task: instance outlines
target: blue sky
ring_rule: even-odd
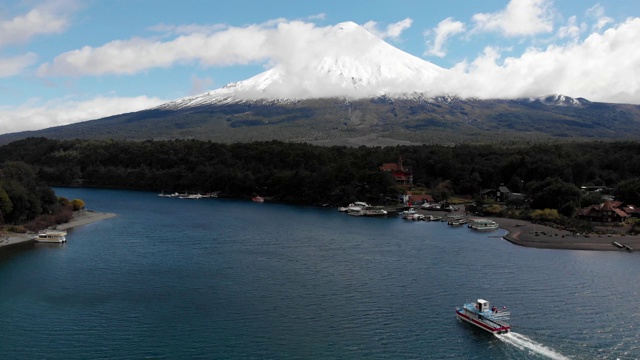
[[[152,0],[5,0],[0,5],[0,133],[38,129],[149,108],[165,102],[219,88],[230,82],[247,79],[273,66],[277,60],[278,46],[287,47],[286,39],[272,40],[268,50],[262,47],[265,38],[277,38],[279,25],[296,22],[311,30],[332,26],[345,21],[353,21],[397,48],[447,69],[466,74],[497,96],[510,97],[559,93],[591,100],[640,104],[640,1],[634,0],[455,0],[441,1],[419,0],[346,0],[300,1],[294,0],[174,1]]]

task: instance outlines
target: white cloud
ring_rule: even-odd
[[[593,31],[600,31],[606,26],[611,23],[613,23],[613,19],[609,17],[605,16],[605,9],[599,4],[597,4],[592,7],[588,9],[586,13],[588,17],[592,18],[596,20],[596,22],[593,26]]]
[[[0,78],[13,76],[22,73],[23,70],[28,67],[35,63],[37,59],[37,55],[33,53],[28,53],[23,55],[12,57],[4,58],[0,58]]]
[[[382,39],[398,39],[403,31],[411,27],[413,20],[409,18],[404,19],[398,22],[390,24],[383,30],[378,29],[378,24],[374,21],[369,21],[361,26],[376,36]]]
[[[7,133],[39,129],[70,124],[91,119],[96,119],[117,114],[143,110],[156,106],[167,101],[156,98],[151,98],[144,96],[130,98],[112,97],[99,97],[87,100],[54,99],[44,103],[37,100],[32,100],[17,108],[0,108],[0,133]]]
[[[312,23],[276,19],[263,24],[247,26],[243,28],[231,27],[213,33],[195,32],[166,41],[149,38],[134,38],[127,40],[116,40],[95,48],[88,46],[59,55],[52,62],[41,64],[38,70],[39,76],[70,76],[116,74],[135,74],[149,69],[168,67],[178,64],[190,64],[196,62],[204,66],[220,66],[279,61],[285,61],[293,55],[299,55],[308,52],[309,44],[321,40],[323,35],[332,27],[317,27]],[[400,22],[388,25],[384,32],[377,32],[379,37],[398,38],[405,29],[411,26],[412,19],[405,19]],[[157,29],[176,31],[185,30],[160,25]],[[375,23],[369,22],[369,29],[375,29]],[[213,31],[214,27],[209,27],[206,31]]]
[[[542,33],[550,33],[553,29],[553,15],[551,11],[551,6],[552,0],[511,0],[505,9],[501,11],[493,13],[482,13],[476,14],[471,18],[475,23],[475,31],[494,31],[499,32],[506,36],[512,37],[517,36],[527,36]]]
[[[223,30],[229,27],[223,24],[201,25],[196,24],[182,25],[174,25],[161,23],[156,25],[149,28],[149,30],[166,33],[179,34],[186,34],[199,33],[208,34]]]
[[[54,1],[38,6],[25,14],[8,20],[0,19],[0,47],[12,44],[25,43],[35,36],[43,34],[47,34],[60,33],[67,29],[69,22],[68,18],[70,10],[74,10],[73,2],[69,1]]]
[[[583,97],[593,101],[640,103],[640,74],[635,70],[640,68],[640,47],[629,45],[636,43],[640,35],[640,18],[630,18],[623,23],[602,33],[592,33],[582,42],[573,42],[564,46],[552,45],[544,49],[529,48],[520,57],[509,57],[500,62],[500,52],[493,48],[487,48],[484,54],[470,63],[462,62],[452,69],[456,75],[449,85],[449,91],[465,96],[487,98],[511,98],[537,96],[549,94],[561,94],[577,97]]]
[[[439,57],[443,57],[447,54],[443,49],[445,44],[449,37],[465,31],[466,27],[464,23],[456,21],[450,17],[438,23],[438,26],[431,32],[435,33],[435,38],[432,42],[428,42],[429,48],[425,53],[425,55],[434,55]]]
[[[197,62],[206,66],[223,66],[233,64],[245,64],[264,61],[275,55],[272,51],[268,51],[264,49],[273,49],[272,43],[278,43],[283,36],[278,36],[281,23],[277,22],[276,28],[272,24],[264,25],[254,25],[243,28],[232,27],[211,34],[201,33],[194,33],[183,35],[168,41],[144,38],[134,38],[127,40],[116,40],[96,48],[88,46],[61,54],[50,63],[43,63],[38,70],[40,76],[68,76],[118,74],[134,74],[153,68],[160,68],[181,64]],[[309,24],[299,27],[307,33],[314,25]]]
[[[402,33],[405,30],[411,27],[413,20],[409,18],[407,18],[399,22],[388,25],[385,33],[385,37],[383,38],[391,38],[395,39],[399,37]]]
[[[307,18],[310,20],[324,20],[326,17],[326,13],[320,13],[318,14],[312,15]]]
[[[212,86],[214,82],[213,81],[210,77],[200,78],[192,75],[191,80],[191,86],[190,95],[195,95],[200,94],[205,92]]]
[[[579,38],[581,33],[585,30],[584,24],[577,24],[577,16],[571,16],[568,20],[566,25],[559,28],[556,35],[559,39],[567,38],[575,40]]]

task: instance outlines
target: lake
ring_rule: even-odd
[[[223,199],[192,200],[160,197],[148,192],[73,188],[55,188],[57,195],[83,199],[91,210],[118,213],[117,217],[70,230],[65,244],[39,244],[23,249],[4,251],[0,258],[0,353],[2,359],[542,359],[640,359],[640,312],[638,308],[640,263],[637,253],[534,249],[516,246],[500,238],[504,230],[480,234],[465,227],[453,228],[442,222],[412,222],[396,217],[381,218],[351,217],[334,209]],[[512,334],[496,337],[456,320],[454,307],[482,298],[511,311]]]

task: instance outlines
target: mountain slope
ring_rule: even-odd
[[[431,99],[392,99],[385,96],[370,99],[351,100],[339,99],[315,99],[276,103],[268,101],[242,102],[167,110],[154,109],[38,131],[1,135],[0,144],[28,137],[38,136],[56,139],[122,139],[137,140],[198,139],[224,143],[275,140],[302,142],[329,145],[375,145],[539,142],[594,139],[609,140],[640,140],[640,106],[588,102],[583,100],[563,98],[572,106],[549,104],[549,99],[487,100],[474,100],[442,97]]]
[[[244,142],[262,140],[295,141],[329,145],[447,144],[470,143],[575,140],[591,139],[616,140],[640,140],[640,106],[596,103],[561,95],[554,95],[533,99],[496,100],[463,99],[445,93],[446,80],[451,79],[449,71],[397,49],[376,37],[354,23],[346,22],[327,29],[326,43],[292,44],[295,49],[305,52],[304,62],[292,52],[291,58],[283,57],[276,66],[247,80],[237,82],[207,93],[170,102],[152,109],[36,131],[0,135],[0,144],[32,136],[39,136],[58,139],[124,139],[135,140],[198,139],[219,142]]]

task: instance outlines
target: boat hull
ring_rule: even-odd
[[[42,243],[63,243],[67,241],[64,239],[36,239],[37,242]]]
[[[498,226],[471,226],[472,229],[478,231],[493,231],[498,229]]]
[[[464,314],[460,309],[456,309],[456,314],[459,319],[475,326],[490,333],[495,334],[504,334],[510,332],[510,326],[503,323],[499,323],[491,321],[482,321],[484,320],[474,318]]]

